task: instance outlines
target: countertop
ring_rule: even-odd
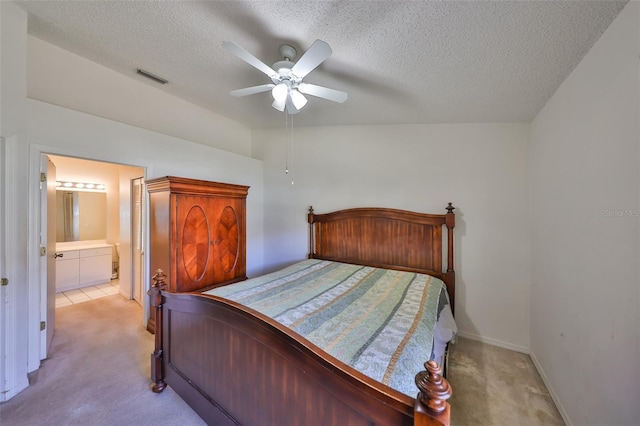
[[[72,242],[56,243],[56,252],[64,252],[76,250],[82,250],[102,248],[110,248],[114,246],[103,241],[78,241],[76,242]]]

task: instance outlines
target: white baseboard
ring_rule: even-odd
[[[564,407],[560,401],[557,394],[548,379],[545,373],[533,352],[530,352],[530,357],[532,360],[534,365],[542,379],[563,420],[567,426],[574,426],[570,419]]]
[[[513,344],[495,339],[485,337],[475,334],[462,331],[458,331],[457,335],[466,338],[506,349],[526,354],[530,353],[528,347]]]

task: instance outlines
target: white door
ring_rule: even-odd
[[[131,216],[132,222],[132,294],[134,299],[141,305],[143,305],[144,284],[144,234],[145,202],[144,178],[131,179],[132,212]]]
[[[5,247],[7,237],[0,239],[0,280],[0,306],[3,306],[0,310],[0,332],[3,340],[8,333],[7,318],[8,308],[14,308],[7,303],[6,291],[8,283],[6,264]],[[5,196],[5,159],[7,158],[5,148],[5,139],[0,136],[0,230],[6,237],[6,232],[4,227],[5,221]],[[6,397],[2,391],[9,388],[6,384],[12,376],[10,373],[6,373],[5,365],[10,365],[6,360],[5,354],[15,347],[6,348],[12,344],[6,345],[0,342],[0,402],[4,402]]]
[[[40,236],[41,264],[40,268],[41,274],[41,330],[40,359],[47,358],[51,345],[55,328],[55,316],[56,268],[55,256],[56,246],[56,169],[54,163],[45,155],[41,155],[41,219]]]

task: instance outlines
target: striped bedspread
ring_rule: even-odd
[[[267,315],[294,330],[336,358],[370,377],[412,397],[417,393],[414,377],[431,355],[436,320],[441,292],[446,292],[443,281],[431,276],[342,263],[311,259],[300,262],[276,272],[235,284],[217,288],[206,293],[223,297],[240,303]]]

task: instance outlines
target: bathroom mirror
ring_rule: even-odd
[[[106,218],[107,214],[106,201],[106,193],[63,190],[56,190],[56,242],[60,242],[90,240],[102,240],[106,239]]]

